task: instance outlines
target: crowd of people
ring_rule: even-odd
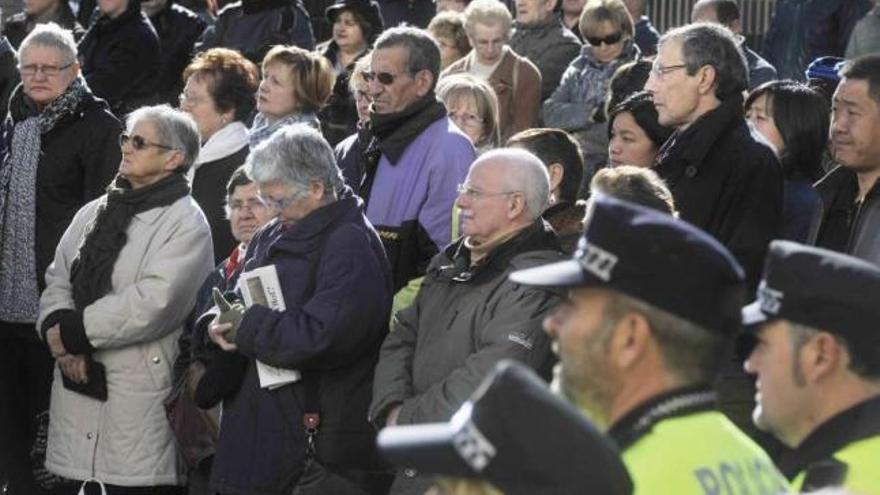
[[[880,494],[880,10],[868,1],[777,0],[763,49],[747,45],[741,1],[695,0],[689,24],[658,32],[644,0],[24,0],[24,10],[5,20],[0,45],[0,290],[0,493],[12,495],[257,494],[261,495],[781,493],[843,488],[857,494]]]

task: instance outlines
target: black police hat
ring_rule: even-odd
[[[633,489],[632,482],[615,446],[571,405],[551,392],[543,381],[524,365],[508,360],[499,363],[470,398],[447,423],[387,427],[378,434],[378,446],[383,455],[394,464],[427,473],[487,480],[508,495],[527,494],[582,494],[586,491],[608,495],[631,494]]]
[[[604,195],[591,197],[592,207],[586,219],[586,229],[573,259],[515,272],[509,276],[512,281],[528,285],[565,287],[590,286],[616,290],[710,330],[730,334],[739,329],[740,313],[745,294],[743,270],[727,249],[709,235],[684,221],[663,213]]]
[[[780,240],[771,242],[765,265],[764,276],[757,291],[757,300],[742,310],[743,324],[754,330],[761,323],[775,319],[783,319],[836,334],[865,350],[871,350],[873,355],[880,356],[880,267],[854,257],[820,248]]]

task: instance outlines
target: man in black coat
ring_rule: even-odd
[[[731,32],[717,25],[695,24],[671,31],[661,38],[657,57],[645,89],[652,94],[660,123],[677,129],[661,149],[657,159],[657,171],[670,187],[681,217],[713,235],[735,255],[744,268],[750,289],[756,289],[768,243],[780,232],[781,222],[783,179],[781,167],[770,146],[750,130],[744,118],[742,92],[749,86],[746,61]]]
[[[159,39],[161,51],[158,76],[155,84],[157,92],[161,102],[177,107],[179,97],[184,85],[182,75],[184,70],[191,60],[194,45],[208,25],[197,14],[183,6],[175,4],[173,0],[144,0],[142,4],[142,10],[148,17]]]
[[[43,23],[54,22],[64,28],[72,31],[75,39],[79,40],[84,35],[84,30],[77,20],[67,2],[62,0],[33,0],[23,3],[22,11],[12,15],[6,19],[3,28],[3,33],[15,49],[17,50],[24,39],[33,29],[38,24]]]

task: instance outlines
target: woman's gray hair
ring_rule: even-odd
[[[501,3],[496,0],[475,0],[468,5],[464,12],[464,23],[465,29],[469,36],[474,36],[475,32],[475,25],[480,24],[487,26],[494,26],[499,25],[503,27],[505,40],[509,40],[513,20],[509,10]]]
[[[42,24],[37,24],[35,28],[24,38],[19,48],[19,54],[23,55],[32,45],[53,48],[57,50],[61,53],[64,60],[64,64],[72,63],[77,61],[77,46],[72,33],[53,22]]]
[[[344,187],[342,176],[337,166],[332,148],[319,132],[306,124],[293,124],[282,128],[250,152],[245,164],[247,173],[256,183],[280,182],[288,186],[301,191],[309,188],[315,182],[322,183],[326,194],[333,194]]]
[[[200,147],[200,140],[197,125],[190,115],[182,111],[171,108],[168,104],[142,107],[130,113],[126,119],[126,128],[129,133],[139,122],[149,122],[155,129],[159,144],[165,145],[183,153],[184,159],[178,171],[186,172],[197,159]]]

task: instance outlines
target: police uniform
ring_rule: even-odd
[[[680,219],[599,194],[595,197],[577,253],[572,260],[512,273],[511,280],[528,285],[604,288],[622,293],[719,334],[724,341],[732,342],[740,327],[740,309],[745,297],[744,272],[727,249],[707,234]],[[611,426],[608,433],[621,449],[637,494],[673,493],[677,495],[740,494],[776,494],[787,490],[788,485],[767,454],[718,410],[716,393],[708,383],[667,391],[640,404]]]
[[[758,290],[756,301],[743,309],[743,322],[753,331],[758,329],[760,324],[770,320],[783,319],[832,333],[846,341],[851,352],[857,353],[876,374],[880,369],[880,268],[862,260],[836,252],[786,241],[773,241],[769,250],[763,279]],[[880,395],[855,405],[841,412],[817,427],[789,454],[779,462],[784,474],[793,479],[793,486],[801,491],[810,491],[828,487],[843,487],[860,494],[880,494]]]
[[[393,426],[384,428],[379,434],[377,441],[380,451],[392,464],[426,473],[485,480],[507,495],[581,495],[588,493],[607,495],[631,495],[633,485],[616,447],[571,405],[550,391],[542,380],[530,368],[511,360],[502,360],[493,370],[448,423]]]

